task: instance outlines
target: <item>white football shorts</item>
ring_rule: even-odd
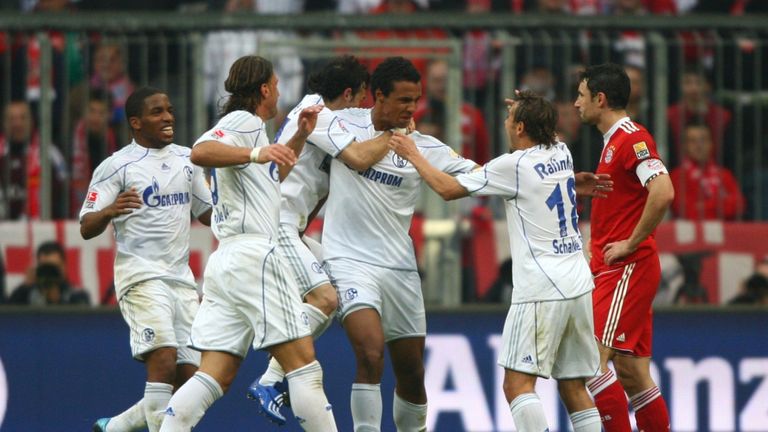
[[[245,358],[250,344],[257,350],[310,335],[309,319],[303,309],[292,271],[286,271],[287,266],[276,245],[259,235],[244,234],[222,240],[217,250],[209,257],[205,271],[202,303],[192,326],[190,346],[199,351],[222,351]]]
[[[199,366],[200,353],[188,348],[187,344],[192,324],[199,307],[199,297],[195,288],[172,280],[151,279],[131,285],[118,302],[123,317],[130,329],[130,342],[132,354],[135,359],[143,361],[145,354],[163,347],[172,347],[177,349],[177,363]]]
[[[395,270],[348,259],[340,258],[325,262],[326,268],[337,289],[339,297],[339,317],[343,321],[346,316],[355,311],[367,308],[375,309],[381,317],[383,331],[386,342],[406,337],[424,337],[426,333],[426,324],[424,304],[421,288],[421,281],[417,271]]]
[[[594,332],[591,291],[573,299],[512,304],[507,315],[502,336],[502,345],[497,364],[507,369],[547,378],[551,376],[557,379],[590,378],[599,374],[599,354]]]
[[[298,286],[300,296],[303,298],[308,293],[319,286],[330,283],[328,276],[323,268],[322,259],[315,255],[299,236],[297,227],[289,224],[280,224],[278,238],[278,250],[292,269]]]

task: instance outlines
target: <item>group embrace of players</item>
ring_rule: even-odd
[[[286,423],[284,403],[290,394],[290,411],[305,431],[337,431],[313,343],[336,318],[341,322],[355,354],[357,366],[349,404],[356,432],[381,430],[384,350],[388,348],[396,381],[392,417],[399,432],[427,431],[427,395],[424,384],[425,310],[409,228],[422,181],[447,200],[469,196],[498,196],[504,198],[513,263],[514,288],[498,363],[505,369],[504,392],[518,431],[547,431],[544,409],[534,390],[537,377],[555,378],[575,431],[630,431],[627,394],[634,408],[638,426],[646,432],[670,430],[666,405],[650,375],[652,301],[661,275],[653,235],[674,194],[650,133],[625,115],[630,83],[622,67],[608,63],[584,70],[575,104],[584,122],[596,125],[605,137],[597,173],[574,173],[571,152],[556,136],[557,112],[551,103],[531,92],[519,92],[506,101],[509,113],[505,122],[510,151],[482,166],[460,156],[434,137],[420,134],[412,121],[421,92],[421,77],[408,59],[391,56],[370,73],[351,55],[333,59],[309,78],[310,93],[290,112],[271,145],[264,123],[276,116],[279,93],[272,63],[258,56],[243,56],[232,65],[224,87],[229,94],[218,123],[200,137],[191,149],[173,144],[174,110],[165,92],[145,86],[128,97],[126,114],[134,140],[97,167],[80,215],[83,237],[99,236],[111,222],[116,236],[115,282],[121,311],[130,328],[133,357],[146,363],[147,381],[143,398],[121,414],[96,421],[93,431],[190,431],[210,406],[229,389],[249,348],[270,352],[269,368],[247,389],[260,411],[277,424]],[[190,213],[209,226],[220,243],[205,267],[202,301],[188,265]],[[589,264],[584,256],[575,196],[594,196]],[[313,215],[325,204],[322,245],[302,236]],[[374,101],[371,109],[359,108],[369,89]],[[203,168],[211,169],[207,184]]]

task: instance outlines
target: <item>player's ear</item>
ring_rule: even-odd
[[[353,100],[354,96],[353,90],[350,88],[346,88],[343,93],[344,98],[345,102],[350,102]]]
[[[133,130],[140,130],[141,128],[141,122],[140,118],[135,116],[131,116],[128,121],[129,121],[130,128]]]

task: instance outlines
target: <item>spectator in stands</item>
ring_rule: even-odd
[[[270,45],[271,41],[276,41],[293,38],[295,34],[287,31],[259,30],[222,30],[208,33],[205,40],[204,51],[205,98],[212,118],[218,118],[218,104],[229,94],[223,89],[231,64],[240,57],[258,52],[260,44]],[[280,77],[278,84],[280,95],[278,103],[278,112],[273,122],[279,125],[286,114],[301,99],[304,82],[304,67],[296,51],[291,47],[282,47],[278,50],[271,50],[265,55],[272,59],[276,75]],[[299,13],[303,10],[302,2],[292,1],[288,2],[261,0],[227,0],[224,6],[224,13],[256,13],[260,14]]]
[[[684,143],[685,155],[681,165],[671,171],[670,175],[676,192],[672,207],[673,214],[678,218],[694,220],[706,220],[710,219],[729,220],[738,219],[743,213],[745,209],[745,199],[736,180],[731,171],[718,165],[712,157],[713,144],[710,130],[704,123],[689,123],[684,130]]]
[[[742,283],[742,288],[740,294],[739,294],[728,302],[728,304],[735,305],[743,305],[747,304],[758,305],[768,305],[768,278],[760,273],[755,273]]]
[[[682,99],[668,108],[667,115],[669,130],[674,146],[669,155],[673,166],[680,162],[684,151],[682,144],[684,127],[688,124],[695,121],[704,123],[710,128],[714,147],[712,157],[730,167],[731,165],[726,158],[730,152],[725,152],[723,148],[723,141],[732,117],[731,112],[722,106],[715,103],[711,97],[711,86],[703,70],[699,66],[691,65],[685,68],[681,76]]]
[[[647,124],[649,120],[647,114],[648,104],[645,95],[645,69],[634,65],[625,65],[624,68],[630,80],[630,92],[628,104],[626,109],[627,113],[631,118],[635,119],[643,124]]]
[[[520,90],[528,90],[543,97],[549,101],[553,101],[556,96],[556,79],[550,68],[543,64],[536,64],[523,74],[520,84]]]
[[[485,107],[488,101],[495,106],[493,98],[488,99],[488,84],[497,79],[501,64],[500,47],[494,39],[491,32],[485,29],[469,29],[463,33],[463,77],[464,99],[479,107]],[[491,12],[491,0],[466,0],[465,12],[469,14],[484,14]]]
[[[420,99],[414,116],[419,132],[432,135],[441,140],[445,140],[445,117],[448,73],[448,63],[443,60],[434,60],[429,64],[426,77],[426,96]],[[490,142],[487,129],[482,112],[474,106],[468,103],[460,103],[460,119],[462,154],[465,158],[473,160],[479,164],[483,164],[490,159]]]
[[[90,304],[89,294],[81,288],[73,286],[68,280],[66,274],[66,254],[62,245],[54,241],[43,242],[38,248],[36,255],[36,264],[31,273],[32,278],[16,288],[9,299],[8,303],[13,304],[45,305],[50,304]]]
[[[83,203],[86,195],[93,170],[109,155],[115,152],[118,148],[114,129],[110,124],[111,101],[108,93],[100,89],[93,89],[89,95],[85,113],[77,123],[72,137],[71,160],[72,173],[70,187],[71,202],[70,207],[70,217],[76,218]]]
[[[93,73],[90,79],[90,88],[108,91],[112,102],[110,123],[114,124],[118,124],[122,123],[125,116],[125,103],[128,97],[133,91],[134,85],[127,73],[126,68],[126,62],[123,48],[120,44],[108,41],[104,41],[98,45],[94,53],[93,62]]]
[[[30,105],[25,101],[12,101],[5,107],[3,115],[3,133],[0,137],[0,182],[3,188],[6,205],[5,218],[14,220],[23,219],[37,219],[41,217],[41,202],[40,198],[42,176],[40,136],[34,127]],[[57,199],[63,195],[63,187],[67,177],[67,171],[64,159],[54,144],[47,144],[47,155],[50,161],[51,209],[51,216],[56,219],[65,217],[66,200]]]

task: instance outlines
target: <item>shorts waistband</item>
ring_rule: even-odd
[[[267,242],[272,243],[272,238],[270,235],[258,233],[244,233],[230,236],[220,240],[220,244],[225,244],[230,243],[235,241],[248,240],[259,240]]]

